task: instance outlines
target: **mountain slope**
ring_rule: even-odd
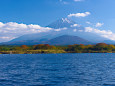
[[[88,41],[77,36],[63,35],[64,36],[60,36],[45,42],[45,43],[53,45],[66,45],[79,44],[92,44],[92,43]]]
[[[45,39],[42,39],[38,41],[39,40],[29,40],[21,41],[9,42],[3,43],[1,44],[8,45],[31,45],[44,44],[57,45],[66,45],[79,44],[83,44],[87,45],[88,44],[92,44],[92,43],[84,39],[77,36],[65,35],[63,35],[49,40]]]
[[[111,40],[104,40],[103,43],[111,44],[115,44],[115,41]]]
[[[48,32],[46,32],[31,34],[27,34],[19,37],[12,40],[11,39],[12,43],[14,41],[20,41],[25,40],[23,41],[28,40],[37,40],[44,39],[45,38],[50,39],[63,35],[67,35],[68,33],[68,35],[73,32],[73,29],[78,29],[76,30],[80,29],[78,30],[83,30],[84,28],[80,26],[79,27],[75,26],[77,27],[71,27],[75,24],[77,24],[75,22],[71,20],[66,18],[61,18],[63,19],[60,19],[52,23],[45,27],[49,27],[54,29]],[[59,31],[55,31],[55,29],[61,29],[62,28],[67,28],[65,30]]]
[[[82,26],[71,20],[66,18],[61,18],[63,19],[60,19],[48,25],[47,27],[53,28],[51,31],[38,33],[33,34],[29,34],[21,36],[10,41],[11,42],[23,41],[36,40],[40,42],[41,42],[42,39],[46,39],[48,40],[64,35],[68,35],[77,36],[81,38],[85,39],[89,41],[97,43],[102,42],[105,40],[109,40],[96,34],[91,32],[85,32],[85,28]],[[56,31],[57,28],[59,31]],[[65,28],[67,29],[62,29]]]

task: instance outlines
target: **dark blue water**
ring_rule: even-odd
[[[0,55],[0,86],[115,86],[115,54],[38,54],[28,55],[24,54],[20,55],[16,54],[18,55]]]

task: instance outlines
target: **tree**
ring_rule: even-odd
[[[28,46],[24,45],[22,45],[21,48],[22,49],[26,50],[26,49],[30,48]]]
[[[103,50],[107,48],[109,46],[105,43],[99,43],[95,45],[94,49],[97,50]]]

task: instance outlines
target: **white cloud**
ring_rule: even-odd
[[[3,27],[4,25],[1,21],[0,23],[0,27]]]
[[[57,31],[66,30],[67,28],[65,26],[64,28],[54,29],[52,30]]]
[[[82,1],[84,0],[75,0],[73,1],[78,2]]]
[[[101,27],[101,26],[105,24],[103,23],[98,23],[100,22],[96,23],[95,27],[96,26],[97,27]]]
[[[111,40],[114,40],[115,42],[115,33],[111,32],[113,31],[107,30],[101,30],[89,27],[85,27],[85,32],[92,32],[98,34],[103,37],[107,38]]]
[[[80,25],[78,24],[75,24],[71,25],[71,27],[80,27]]]
[[[79,32],[83,32],[83,30],[78,30]]]
[[[91,22],[88,21],[85,23],[89,24],[93,24]]]
[[[61,29],[56,29],[53,31],[61,31]]]
[[[78,30],[76,29],[72,30],[75,32]]]
[[[85,32],[92,32],[93,28],[89,27],[85,27]]]
[[[19,24],[15,22],[11,22],[5,23],[0,22],[0,42],[3,41],[8,41],[14,38],[18,37],[22,35],[34,33],[46,32],[52,30],[52,28],[46,27],[42,27],[38,25],[31,24],[29,25],[23,24]]]
[[[0,36],[1,42],[4,42],[8,40],[11,40],[17,37],[13,37],[9,36],[11,37],[7,36],[2,36],[1,38]]]
[[[67,30],[67,28],[65,27],[63,28],[61,29],[63,30]]]
[[[73,14],[69,14],[68,17],[85,17],[90,15],[92,13],[88,12],[84,12],[86,13],[79,13]]]

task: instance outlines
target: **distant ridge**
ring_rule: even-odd
[[[57,45],[67,45],[80,44],[86,44],[84,45],[92,44],[92,43],[84,39],[77,36],[65,35],[63,35],[49,40],[40,40],[42,41],[35,40],[31,40],[19,41],[11,42],[1,43],[1,45],[30,45],[43,44]]]
[[[89,44],[93,44],[92,43],[84,39],[77,36],[65,35],[61,36],[60,36],[50,40],[45,43],[47,43],[53,45],[67,45],[80,44],[87,44],[85,45]]]

